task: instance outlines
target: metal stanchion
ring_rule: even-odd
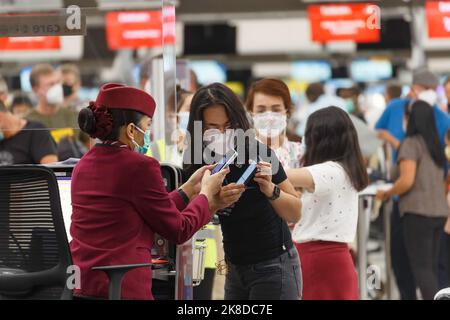
[[[367,266],[368,262],[367,247],[367,243],[369,238],[370,222],[371,211],[373,210],[371,202],[376,193],[376,189],[387,189],[391,187],[391,184],[373,184],[361,192],[359,196],[358,218],[357,241],[358,257],[357,261],[358,265],[358,273],[359,291],[360,299],[364,300],[368,298],[367,287]],[[384,220],[385,248],[386,278],[386,293],[387,299],[391,299],[392,280],[390,244],[391,240],[390,210],[384,208],[383,215]],[[367,207],[364,206],[367,199]]]
[[[384,230],[385,240],[384,238],[385,244],[385,257],[386,279],[386,283],[385,290],[387,299],[390,300],[392,299],[392,281],[393,277],[392,275],[391,252],[391,224],[390,215],[391,217],[390,210],[386,210],[386,202],[383,208]]]
[[[357,237],[358,269],[359,295],[361,300],[367,300],[367,283],[366,279],[367,259],[367,243],[368,235],[367,220],[368,218],[364,208],[364,202],[365,196],[361,194],[358,198],[359,205],[358,208],[358,222]]]

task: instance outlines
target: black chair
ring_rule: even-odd
[[[70,275],[67,268],[72,265],[72,260],[64,224],[57,181],[53,171],[43,166],[0,166],[0,299],[73,299],[72,291],[67,285]],[[97,266],[91,269],[105,272],[110,279],[109,288],[109,299],[120,299],[122,279],[126,272],[136,268],[154,266],[150,263],[142,264],[114,266]]]
[[[72,263],[67,237],[65,231],[56,179],[52,171],[46,168],[38,166],[0,166],[0,299],[50,299],[55,298],[72,299],[72,291],[67,289],[66,282],[69,276],[67,269]]]

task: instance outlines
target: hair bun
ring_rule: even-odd
[[[104,106],[97,106],[94,102],[90,102],[89,106],[81,110],[78,117],[78,122],[81,129],[83,131],[90,135],[91,137],[96,138],[103,140],[112,132],[113,120],[112,116]]]
[[[86,133],[92,136],[96,130],[95,131],[96,123],[95,117],[93,111],[89,108],[84,108],[79,112],[78,119],[78,123],[81,130]]]

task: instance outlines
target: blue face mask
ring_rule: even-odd
[[[133,139],[132,141],[135,146],[134,151],[144,155],[147,154],[148,150],[150,146],[150,130],[143,131],[142,129],[137,126],[135,126],[137,130],[143,134],[144,136],[144,144],[145,145],[141,146]]]
[[[354,112],[355,108],[353,99],[346,99],[346,104],[347,112],[350,113]]]

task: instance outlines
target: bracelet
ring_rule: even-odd
[[[188,204],[190,200],[189,199],[189,198],[185,192],[180,188],[181,189],[177,189],[178,192],[182,198],[186,205],[187,204]]]

